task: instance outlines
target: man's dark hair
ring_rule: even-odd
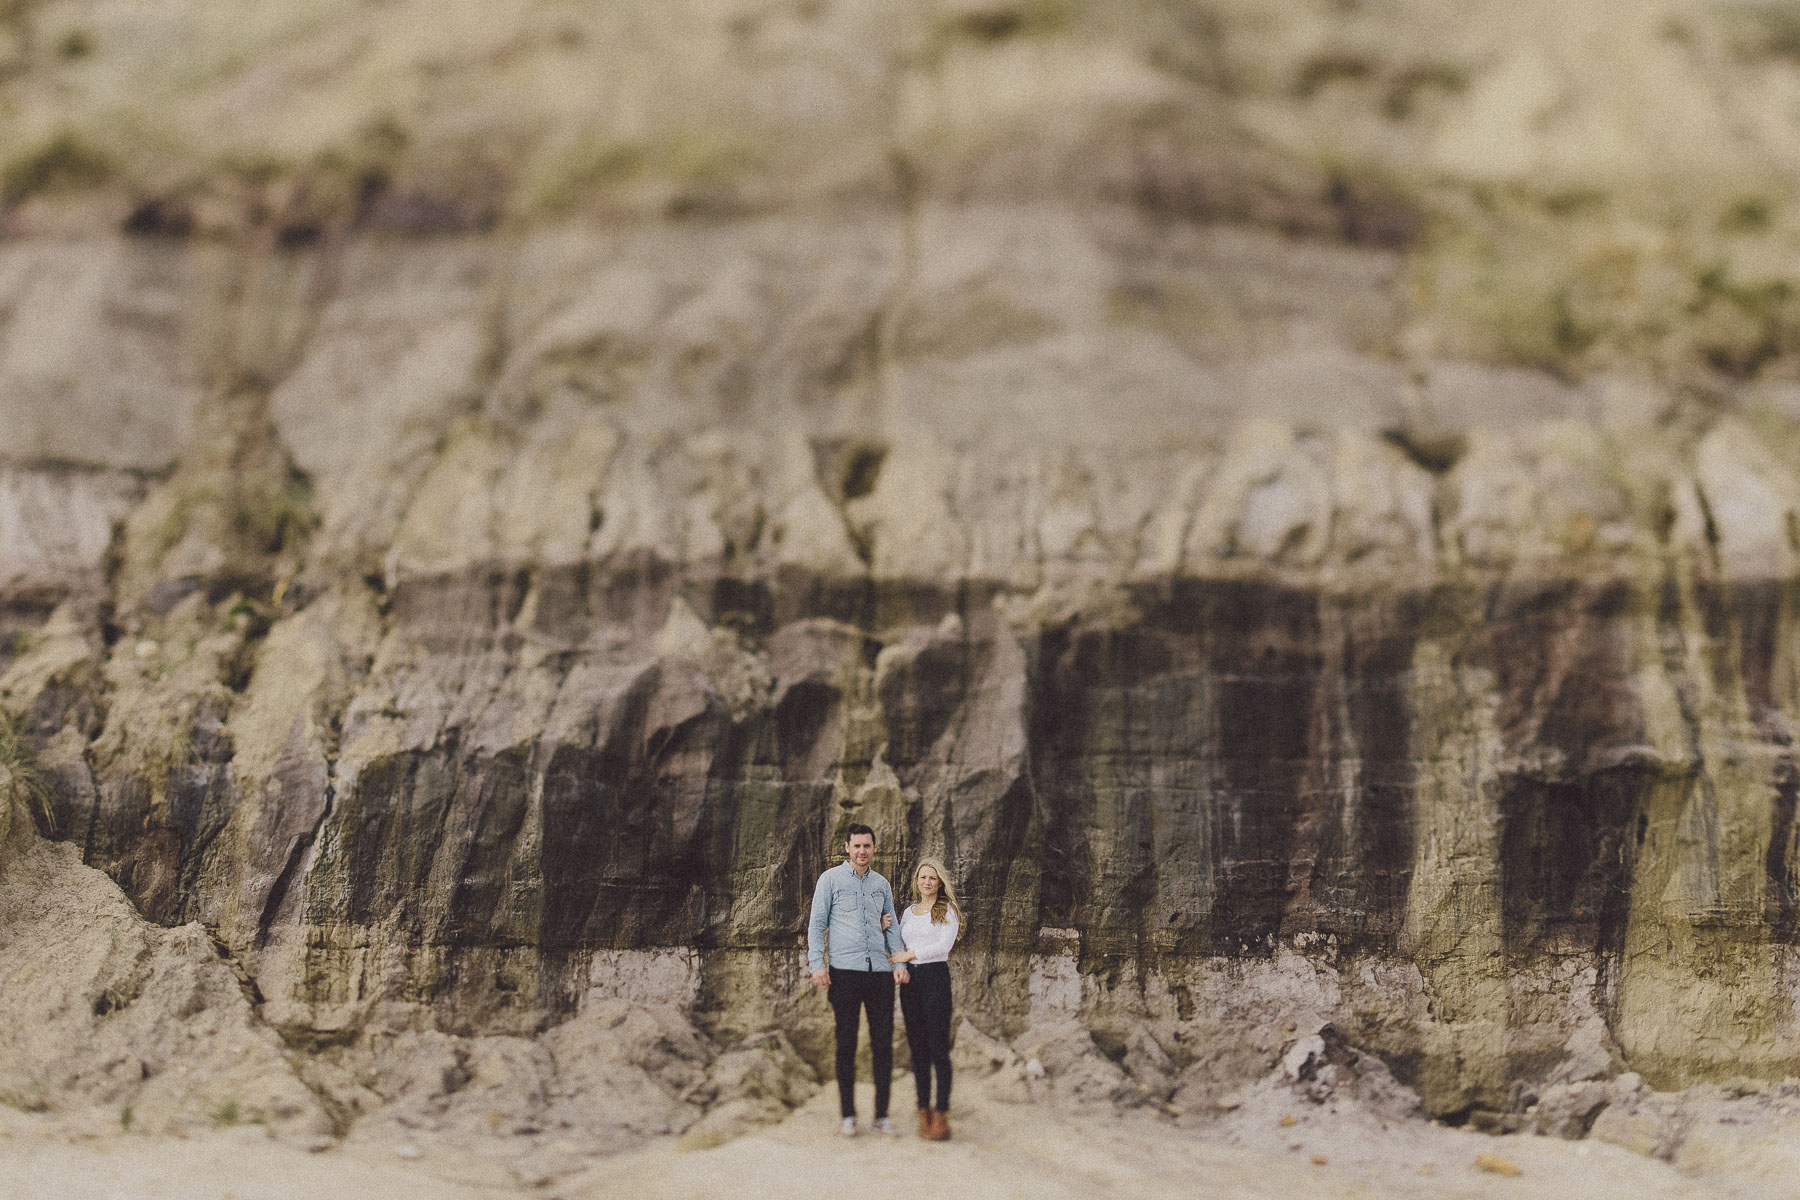
[[[869,825],[859,823],[850,825],[845,832],[846,843],[859,834],[866,834],[874,841],[874,831]]]

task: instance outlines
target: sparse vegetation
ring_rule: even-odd
[[[1720,231],[1730,234],[1747,234],[1764,232],[1771,225],[1773,216],[1773,205],[1764,197],[1746,197],[1735,202],[1720,218]]]
[[[73,131],[66,130],[56,134],[40,145],[9,160],[0,169],[0,202],[12,207],[34,196],[91,190],[109,182],[115,170],[112,158]]]
[[[236,504],[244,530],[258,549],[267,554],[279,554],[296,546],[316,527],[318,518],[310,485],[301,477],[289,475],[279,479],[260,477],[245,480]]]
[[[1302,65],[1293,85],[1293,94],[1297,99],[1309,100],[1337,81],[1359,81],[1368,79],[1377,73],[1377,65],[1363,56],[1341,51],[1334,51],[1315,56]]]
[[[304,476],[283,468],[228,473],[207,471],[171,480],[168,491],[147,503],[143,511],[143,553],[149,563],[159,562],[196,528],[205,541],[228,551],[241,569],[253,570],[262,559],[288,553],[301,546],[317,526],[318,514],[311,486]]]
[[[49,1103],[42,1084],[34,1081],[16,1083],[9,1087],[0,1087],[0,1104],[27,1113],[38,1113],[48,1111]]]
[[[1708,364],[1722,373],[1738,377],[1750,377],[1776,356],[1795,348],[1800,323],[1794,310],[1794,286],[1785,278],[1771,278],[1752,283],[1735,280],[1727,267],[1719,263],[1704,270],[1695,283],[1695,298],[1689,309],[1696,318],[1696,349]]]
[[[1724,0],[1719,6],[1737,22],[1736,48],[1746,58],[1772,57],[1800,58],[1800,3],[1795,0]]]
[[[66,32],[57,42],[56,53],[62,59],[68,61],[77,61],[90,57],[94,52],[96,43],[93,35],[86,28],[76,27]]]
[[[530,206],[539,213],[553,216],[564,215],[576,209],[584,198],[596,192],[601,192],[638,177],[647,166],[647,151],[642,145],[629,142],[608,142],[597,145],[582,146],[557,159],[534,188]]]
[[[1402,120],[1412,117],[1426,97],[1434,93],[1445,95],[1460,95],[1468,90],[1470,79],[1466,70],[1446,64],[1425,64],[1404,69],[1390,79],[1383,99],[1383,110],[1391,119]]]
[[[1413,302],[1438,333],[1437,353],[1539,367],[1570,377],[1623,364],[1703,387],[1800,365],[1800,256],[1780,235],[1784,211],[1768,196],[1748,191],[1726,205],[1675,213],[1634,210],[1629,198],[1581,189],[1534,194],[1518,189],[1486,189],[1451,222],[1441,223],[1414,263]]]
[[[169,770],[185,764],[192,758],[193,750],[192,725],[184,723],[172,733],[164,748],[161,762],[164,770]]]
[[[211,1119],[216,1126],[227,1127],[238,1124],[242,1118],[238,1102],[233,1098],[228,1098],[214,1108],[210,1114]]]
[[[1558,190],[1545,195],[1542,200],[1543,209],[1556,218],[1572,218],[1589,216],[1605,212],[1607,199],[1604,193],[1594,188],[1577,187]]]
[[[307,245],[351,226],[365,215],[373,201],[392,185],[412,141],[408,132],[395,118],[384,116],[367,121],[352,138],[326,147],[302,161],[286,161],[270,156],[251,156],[238,164],[245,183],[261,192],[268,206],[267,217],[281,246],[292,248]]]
[[[24,741],[14,721],[4,714],[0,714],[0,771],[4,771],[13,798],[22,801],[42,828],[54,833],[54,815],[48,785],[31,751]]]
[[[1566,375],[1578,374],[1583,366],[1580,359],[1609,334],[1617,334],[1614,324],[1623,315],[1607,301],[1620,296],[1620,281],[1603,277],[1580,281],[1553,271],[1542,273],[1514,270],[1505,264],[1482,272],[1483,280],[1463,299],[1476,344],[1469,347],[1474,356],[1535,367]]]
[[[721,131],[682,130],[653,141],[620,140],[606,136],[546,151],[528,174],[521,193],[525,211],[539,216],[565,216],[593,203],[631,203],[674,194],[668,205],[672,215],[713,215],[742,208],[745,181],[766,168],[765,147],[749,137]]]
[[[1060,32],[1067,28],[1072,16],[1070,3],[1066,0],[996,0],[988,4],[966,8],[947,21],[945,31],[954,35],[985,42],[995,42],[1018,36],[1042,35]]]

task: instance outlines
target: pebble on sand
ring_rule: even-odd
[[[1519,1176],[1523,1173],[1521,1169],[1511,1162],[1498,1156],[1486,1153],[1481,1153],[1476,1156],[1472,1165],[1476,1169],[1504,1176]]]

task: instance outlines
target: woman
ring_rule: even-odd
[[[959,934],[961,914],[941,862],[928,858],[921,860],[914,877],[914,902],[900,917],[900,931],[907,950],[890,956],[893,961],[909,963],[910,981],[900,986],[900,999],[917,1091],[920,1137],[927,1140],[944,1141],[951,1137],[948,1116],[952,1072],[950,1059],[951,995],[948,956]],[[931,1081],[934,1070],[937,1081],[936,1107],[931,1105]]]

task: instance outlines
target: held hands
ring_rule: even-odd
[[[884,932],[888,930],[891,926],[893,921],[893,914],[890,912],[883,912],[881,916],[881,927]]]
[[[897,966],[893,973],[896,982],[900,984],[906,984],[910,982],[910,972],[903,966]]]

